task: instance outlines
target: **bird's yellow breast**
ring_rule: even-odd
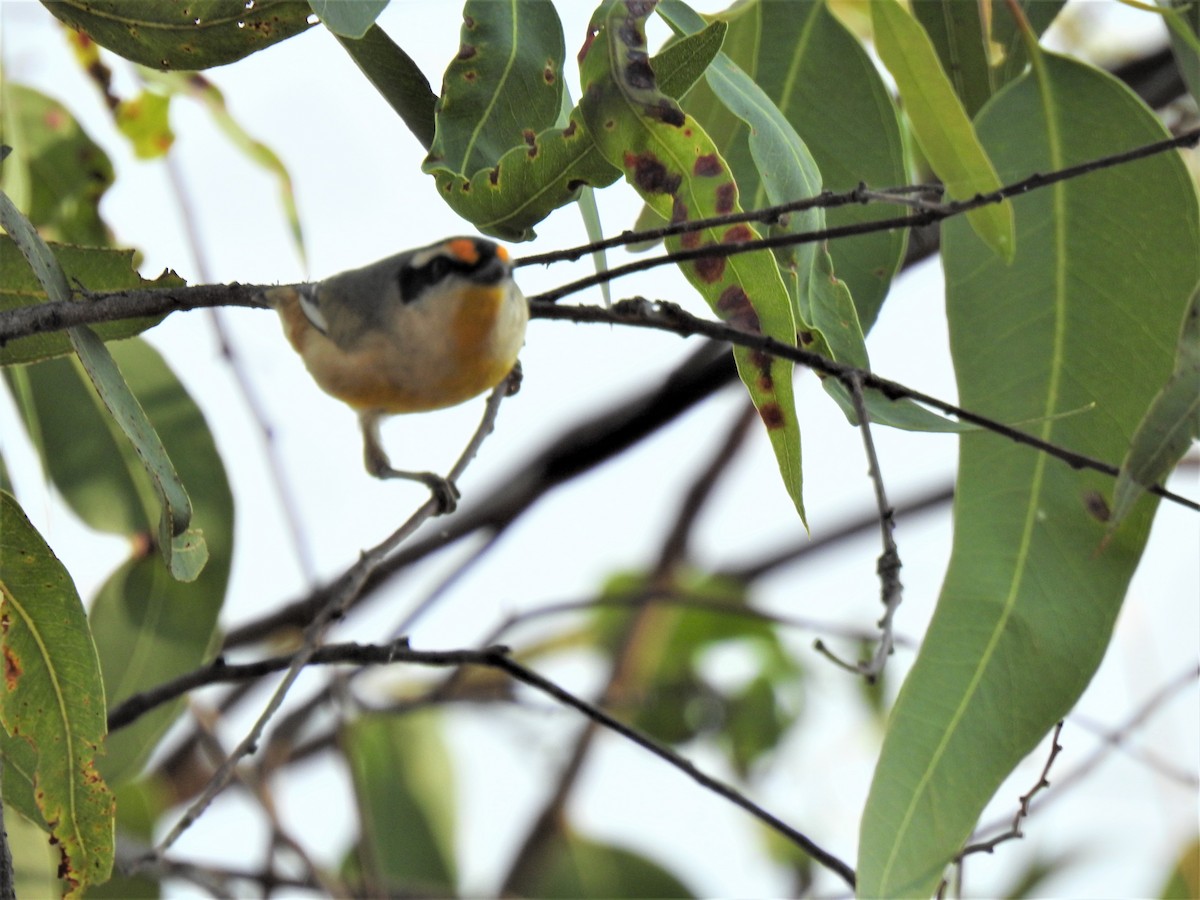
[[[527,302],[511,281],[492,286],[470,285],[448,294],[409,304],[398,304],[370,328],[358,320],[342,320],[334,330],[335,316],[353,317],[354,313],[336,306],[322,308],[334,332],[344,336],[338,344],[315,328],[302,311],[294,289],[277,289],[266,296],[278,310],[286,335],[321,388],[358,410],[397,413],[424,411],[454,406],[497,385],[512,368],[522,345],[528,315]]]

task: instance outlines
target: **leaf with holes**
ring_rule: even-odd
[[[255,0],[252,5],[243,0],[194,0],[188,3],[132,3],[127,0],[56,0],[43,3],[50,12],[72,28],[119,55],[152,68],[198,70],[230,63],[307,30],[311,25],[312,12],[306,0]]]

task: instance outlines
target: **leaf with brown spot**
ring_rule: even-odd
[[[735,180],[718,149],[703,129],[655,85],[626,80],[630,55],[642,53],[645,12],[639,13],[626,4],[610,3],[598,10],[590,25],[595,35],[580,63],[584,95],[579,107],[606,159],[621,169],[646,202],[664,219],[699,218],[739,210]],[[732,311],[721,307],[721,298],[732,286],[741,289],[764,334],[794,345],[797,327],[785,287],[771,252],[759,251],[724,258],[685,263],[680,268],[717,314],[723,317]],[[746,351],[734,350],[739,371],[757,408],[763,416],[785,485],[803,520],[800,432],[794,404],[791,362],[774,358],[765,373]],[[721,228],[704,231],[702,240],[718,245],[725,235]],[[668,238],[667,247],[674,250],[685,245],[680,237]],[[736,235],[758,236],[749,226]]]
[[[556,208],[574,200],[582,187],[609,185],[619,174],[602,158],[578,115],[562,120],[564,42],[560,22],[552,4],[528,0],[506,3],[472,0],[465,6],[462,49],[446,70],[436,113],[436,136],[422,169],[435,177],[439,195],[458,213],[483,232],[506,240],[528,240],[534,236],[533,226]]]
[[[230,63],[307,30],[312,12],[307,0],[257,0],[250,9],[243,0],[210,0],[203,5],[203,15],[199,16],[188,3],[132,3],[122,0],[58,0],[44,4],[49,11],[72,28],[87,35],[101,45],[126,58],[153,68],[164,69],[198,70]]]
[[[4,491],[0,494],[0,614],[8,618],[10,627],[0,635],[0,645],[5,661],[6,690],[0,692],[0,721],[10,737],[3,742],[6,802],[10,801],[10,780],[23,774],[28,785],[18,791],[17,806],[27,813],[30,797],[36,805],[34,818],[43,821],[61,850],[60,870],[73,895],[87,885],[107,881],[113,863],[115,807],[111,792],[96,772],[96,750],[106,735],[104,688],[86,616],[70,576],[25,516],[15,498]]]

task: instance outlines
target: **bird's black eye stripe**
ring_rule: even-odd
[[[495,253],[491,247],[479,247],[482,252],[476,262],[467,262],[443,253],[435,255],[425,263],[419,266],[409,264],[402,266],[398,274],[399,285],[402,302],[409,303],[418,299],[426,289],[445,279],[452,271],[468,275],[477,272],[493,260]]]

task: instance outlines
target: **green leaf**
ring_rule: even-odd
[[[1021,74],[1028,62],[1026,44],[1022,37],[1019,23],[1005,2],[963,3],[952,0],[912,0],[913,14],[929,36],[942,65],[969,117],[974,118],[985,102],[1003,86]],[[1056,17],[1066,0],[1016,0],[1035,35],[1041,35]]]
[[[424,170],[443,169],[461,176],[470,176],[493,165],[512,148],[527,147],[537,133],[554,125],[558,121],[563,87],[562,68],[565,51],[561,24],[553,5],[546,0],[467,0],[458,54],[445,71],[441,96],[436,108],[436,133]]]
[[[102,46],[130,60],[157,69],[198,70],[230,63],[309,29],[312,12],[306,0],[258,0],[248,9],[245,0],[192,0],[188,3],[148,3],[135,0],[42,0],[52,14],[77,31],[83,32]]]
[[[72,285],[84,285],[87,290],[98,292],[180,286],[185,282],[168,270],[152,281],[141,278],[133,264],[134,251],[75,247],[53,244],[52,249]],[[50,297],[26,262],[9,236],[0,234],[0,311],[49,301]],[[0,366],[31,362],[72,353],[70,338],[62,331],[52,331],[10,341],[0,348]],[[96,334],[106,341],[131,337],[160,322],[163,316],[127,319],[92,326]],[[85,295],[79,302],[89,302]]]
[[[605,187],[621,175],[603,156],[584,124],[578,111],[574,111],[566,128],[553,127],[536,135],[530,144],[516,147],[504,154],[492,168],[481,170],[470,178],[426,165],[425,170],[435,176],[439,195],[457,213],[469,221],[481,232],[504,240],[525,241],[535,237],[533,226],[559,207],[575,199],[584,186]]]
[[[984,11],[979,3],[962,3],[951,0],[912,0],[912,14],[925,30],[950,81],[969,118],[973,118],[992,94],[991,68],[988,57],[988,33],[983,18]],[[992,8],[987,10],[989,17],[998,13],[1007,17],[1008,11]]]
[[[748,127],[748,143],[766,201],[776,204],[821,193],[821,175],[805,144],[770,98],[722,52],[707,70],[707,80],[716,97]],[[870,366],[864,336],[850,291],[834,272],[831,254],[823,247],[806,244],[778,249],[776,253],[793,305],[794,316],[805,329],[802,335],[809,348],[842,363],[869,370]],[[874,422],[924,430],[943,431],[963,429],[960,425],[906,400],[892,401],[875,391],[866,391],[864,400]],[[816,208],[789,215],[785,224],[776,230],[798,233],[820,230],[826,226],[825,210]],[[703,24],[697,15],[677,0],[666,0],[657,8],[673,27],[690,30]],[[856,419],[849,391],[835,379],[822,378],[823,386]]]
[[[759,759],[776,749],[779,741],[794,723],[802,703],[803,671],[780,641],[773,624],[749,614],[744,586],[698,572],[680,571],[669,586],[644,573],[623,573],[608,580],[603,596],[618,599],[658,592],[685,600],[703,601],[706,607],[662,603],[647,607],[600,606],[595,613],[596,635],[606,651],[615,653],[627,638],[631,615],[638,617],[639,640],[636,664],[626,673],[625,690],[637,697],[637,705],[627,713],[634,725],[664,741],[680,745],[703,736],[718,743],[735,771],[744,778]],[[713,653],[737,651],[747,667],[745,680],[734,682],[714,676]]]
[[[1200,895],[1200,835],[1189,840],[1180,855],[1169,877],[1158,895],[1163,900],[1189,900]]]
[[[76,361],[60,358],[14,372],[24,386],[18,393],[22,414],[52,480],[73,509],[92,527],[130,535],[134,555],[105,582],[92,606],[92,626],[109,697],[118,701],[197,667],[211,654],[228,579],[232,546],[233,508],[223,467],[201,412],[159,355],[143,341],[113,343],[111,349],[169,452],[192,489],[195,529],[202,529],[210,561],[195,581],[184,583],[172,578],[151,548],[156,499],[145,472],[103,408]],[[178,711],[178,705],[158,709],[110,737],[110,750],[101,767],[106,777],[115,781],[134,776]]]
[[[376,20],[388,4],[389,0],[308,0],[310,7],[328,29],[340,38],[361,39],[374,24]]]
[[[1164,17],[1168,25],[1171,47],[1181,75],[1193,99],[1200,99],[1200,5],[1190,0],[1170,0],[1170,7],[1164,10]]]
[[[401,48],[377,25],[372,25],[360,40],[352,40],[339,35],[336,38],[362,72],[399,116],[425,149],[429,149],[434,139],[436,98],[427,79],[409,55]]]
[[[1153,402],[1136,430],[1113,491],[1109,529],[1111,533],[1122,522],[1148,487],[1164,481],[1195,439],[1200,439],[1200,286],[1193,295],[1179,338],[1174,371]]]
[[[422,170],[435,176],[438,192],[449,206],[484,233],[515,242],[533,238],[533,226],[552,211],[576,198],[583,186],[603,187],[616,179],[619,173],[601,156],[578,113],[572,113],[565,125],[560,124],[563,91],[562,62],[565,54],[561,26],[554,8],[543,0],[474,1],[467,4],[460,54],[447,69],[437,110],[437,135]]]
[[[825,189],[845,192],[863,183],[876,187],[898,186],[909,180],[897,115],[888,90],[862,45],[829,10],[826,3],[809,0],[771,0],[738,4],[719,16],[730,25],[722,51],[771,98],[800,137],[816,162]],[[899,230],[843,238],[828,245],[838,277],[849,287],[863,331],[871,327],[905,252],[906,235]],[[683,100],[684,109],[697,118],[722,151],[737,179],[744,208],[765,206],[767,195],[748,151],[746,127],[726,109],[704,82],[700,84]],[[885,204],[846,206],[824,212],[830,228],[895,216],[895,210]],[[660,12],[682,4],[661,4]]]
[[[448,751],[441,737],[439,714],[431,711],[404,715],[370,715],[353,721],[341,732],[340,745],[350,766],[362,830],[358,847],[360,871],[366,875],[374,893],[390,896],[406,895],[445,896],[456,893],[454,842],[454,780]]]
[[[86,326],[67,329],[72,345],[98,394],[118,425],[134,446],[142,463],[155,486],[162,510],[158,531],[159,550],[176,578],[190,580],[196,577],[207,556],[200,534],[188,530],[191,514],[190,501],[160,440],[125,381],[102,340]],[[0,192],[0,225],[6,229],[41,283],[51,301],[69,302],[70,294],[65,274],[50,248],[43,242],[29,222],[4,194]]]
[[[590,897],[621,898],[687,898],[695,896],[685,885],[665,868],[641,855],[613,845],[596,842],[574,833],[561,833],[546,841],[543,858],[527,883],[511,886],[518,895],[535,898]]]
[[[944,182],[951,199],[966,199],[998,190],[1001,183],[938,59],[932,44],[923,29],[896,0],[880,0],[871,4],[877,52],[895,79],[916,139],[934,171]],[[1014,253],[1014,227],[1011,203],[1006,201],[976,209],[967,214],[968,221],[995,252],[1008,261]]]
[[[645,50],[644,19],[650,8],[629,11],[622,4],[606,4],[593,18],[590,38],[581,55],[581,78],[584,94],[579,108],[605,158],[620,169],[645,200],[663,217],[675,222],[740,211],[733,176],[714,143],[697,123],[681,111],[675,102],[657,90]],[[773,256],[765,250],[723,258],[700,259],[681,264],[681,270],[719,316],[749,330],[761,332],[789,344],[796,343],[796,328],[788,297]],[[765,424],[787,491],[803,521],[800,435],[794,402],[791,362],[734,349],[739,371]],[[672,250],[746,241],[759,237],[749,225],[741,224],[668,238],[667,245]]]
[[[103,150],[91,140],[68,110],[57,102],[34,90],[0,77],[0,132],[13,150],[0,167],[0,188],[13,199],[48,240],[100,246],[109,244],[110,234],[99,213],[99,201],[113,182],[113,167]],[[4,264],[4,252],[0,248],[0,267]],[[9,352],[11,346],[0,349],[0,354]]]
[[[113,704],[193,669],[209,659],[219,643],[218,618],[224,602],[232,556],[234,521],[233,501],[223,465],[203,415],[157,352],[142,340],[113,344],[112,351],[185,480],[192,486],[195,528],[203,530],[210,560],[194,582],[181,582],[171,578],[154,556],[136,556],[115,572],[103,586],[92,604],[90,617],[108,697]],[[135,776],[156,743],[177,715],[183,701],[155,710],[111,735],[102,771],[114,783]]]
[[[77,359],[65,358],[5,371],[26,429],[37,450],[45,473],[74,513],[90,527],[103,532],[141,538],[143,545],[151,544],[158,507],[154,491],[133,450],[97,396]]]
[[[97,758],[106,731],[104,693],[95,649],[90,636],[86,614],[68,573],[39,535],[11,495],[0,495],[0,630],[0,653],[4,654],[5,690],[0,691],[0,718],[8,735],[26,741],[33,749],[36,761],[31,784],[41,818],[60,847],[60,875],[66,879],[72,894],[85,885],[105,881],[111,872],[114,852],[114,807],[112,795],[97,771]]]
[[[135,99],[122,101],[115,111],[116,126],[131,142],[136,156],[141,159],[152,159],[164,156],[173,144],[174,136],[169,123],[170,98],[151,91],[142,91]]]
[[[1145,543],[1156,502],[1148,496],[1137,503],[1120,531],[1102,547],[1105,526],[1090,515],[1085,498],[1111,486],[1103,475],[1078,470],[984,431],[961,436],[952,557],[933,620],[894,708],[862,821],[857,876],[861,896],[929,896],[999,784],[1079,698],[1104,654],[1126,590]],[[1005,265],[957,218],[942,225],[948,316],[961,405],[1001,421],[1033,421],[1038,437],[1111,463],[1121,459],[1153,399],[1172,371],[1180,321],[1200,274],[1200,220],[1195,189],[1178,154],[1172,152],[1058,184],[1014,200],[1019,241],[1012,265]],[[1113,77],[1080,63],[1048,54],[989,103],[979,118],[980,137],[1006,180],[1056,169],[1163,139],[1165,131],[1153,113]]]
[[[1022,24],[1009,11],[1006,0],[1002,3],[997,0],[992,0],[991,39],[994,46],[993,52],[992,93],[997,92],[1002,87],[1022,74],[1029,62],[1028,47]],[[1048,29],[1066,4],[1066,0],[1015,0],[1034,35],[1040,36]]]
[[[659,89],[669,97],[679,100],[687,93],[704,73],[720,51],[728,26],[724,21],[716,20],[706,25],[700,22],[694,33],[688,33],[670,43],[652,59],[651,65],[658,78]],[[662,14],[663,8],[659,7],[658,11]]]

